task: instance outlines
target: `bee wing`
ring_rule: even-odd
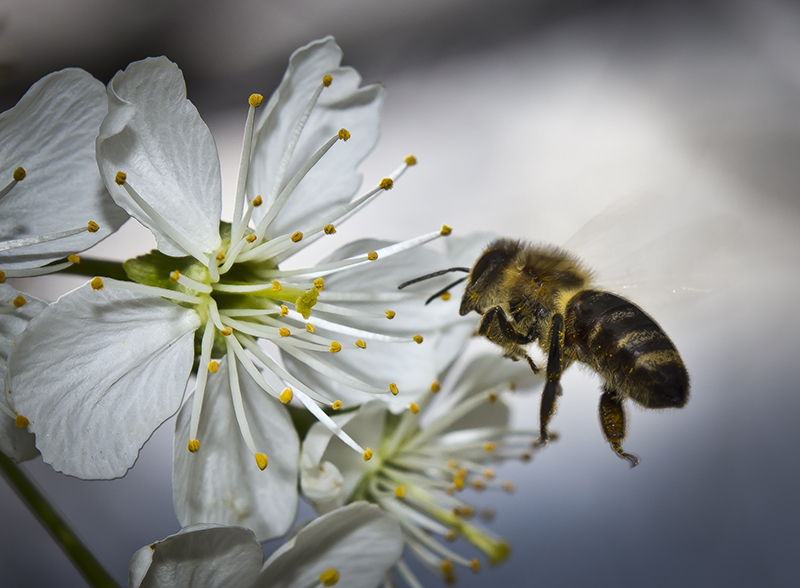
[[[565,243],[564,248],[584,260],[593,272],[597,283],[604,289],[620,294],[636,302],[657,305],[680,303],[730,287],[734,275],[733,263],[743,247],[741,224],[734,216],[705,212],[687,205],[677,207],[674,202],[638,196],[619,200],[596,215]]]

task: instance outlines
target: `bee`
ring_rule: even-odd
[[[468,281],[459,307],[462,316],[474,311],[483,316],[476,333],[503,348],[504,356],[516,361],[525,359],[535,373],[541,371],[525,349],[534,342],[546,353],[545,383],[540,406],[539,443],[546,443],[549,438],[548,426],[556,408],[556,398],[561,395],[560,377],[573,362],[583,363],[600,375],[603,382],[599,410],[600,423],[605,438],[615,453],[634,467],[640,462],[639,457],[622,449],[626,431],[625,399],[651,409],[684,407],[688,399],[689,379],[686,368],[675,346],[663,329],[645,312],[632,302],[615,294],[592,287],[590,273],[576,257],[556,247],[538,247],[512,239],[497,239],[489,244],[471,268],[459,267],[450,268],[404,282],[399,288],[451,272],[463,272],[467,274],[431,296],[426,304],[462,282]]]

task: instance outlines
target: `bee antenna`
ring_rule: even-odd
[[[425,305],[429,304],[432,301],[443,294],[449,291],[453,287],[458,284],[466,280],[469,276],[465,276],[458,279],[448,285],[444,288],[438,291],[426,300]]]
[[[458,271],[462,272],[469,273],[470,268],[462,267],[454,267],[435,272],[412,279],[402,283],[398,287],[398,289],[402,289],[410,285],[426,280],[446,274],[451,272]],[[448,288],[453,286],[451,284]]]

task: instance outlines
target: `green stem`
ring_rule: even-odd
[[[0,472],[21,500],[36,517],[71,561],[89,585],[95,588],[119,588],[118,584],[113,580],[86,546],[78,537],[67,522],[48,501],[25,472],[4,454],[0,451]]]
[[[81,275],[91,277],[99,276],[112,278],[120,280],[130,281],[128,276],[123,267],[123,263],[118,261],[88,258],[81,257],[81,262],[62,270],[63,273],[68,273]]]

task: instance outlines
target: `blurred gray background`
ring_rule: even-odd
[[[515,495],[474,494],[474,502],[498,511],[491,528],[510,539],[515,551],[502,567],[459,575],[464,586],[795,586],[799,573],[800,410],[797,311],[800,211],[800,5],[782,0],[661,2],[417,0],[232,0],[227,2],[132,0],[0,0],[0,108],[9,108],[41,75],[66,66],[84,67],[104,82],[131,60],[165,53],[185,70],[189,94],[215,134],[221,154],[225,191],[232,192],[247,96],[254,91],[269,95],[280,79],[291,50],[313,39],[332,33],[367,82],[382,82],[388,89],[381,144],[363,166],[367,183],[386,175],[410,151],[421,161],[392,191],[342,228],[345,237],[407,238],[447,223],[463,234],[477,230],[562,244],[588,221],[616,202],[620,214],[595,221],[596,234],[574,241],[601,279],[621,276],[632,297],[654,315],[679,347],[692,375],[692,398],[684,410],[668,412],[631,410],[627,449],[642,456],[642,465],[631,471],[604,443],[597,421],[598,379],[575,367],[563,379],[564,393],[552,425],[563,436],[529,463],[507,465],[500,474],[517,482]],[[25,465],[122,584],[132,552],[179,529],[170,501],[172,420],[155,433],[124,480],[88,483],[56,474],[38,459]],[[0,484],[0,587],[82,586],[81,578],[8,488]],[[108,242],[118,256],[133,255],[150,246],[146,231],[130,224]],[[517,423],[536,426],[537,396],[518,400]],[[73,285],[60,279],[44,294],[53,297]],[[440,586],[438,578],[419,572],[426,586]]]

